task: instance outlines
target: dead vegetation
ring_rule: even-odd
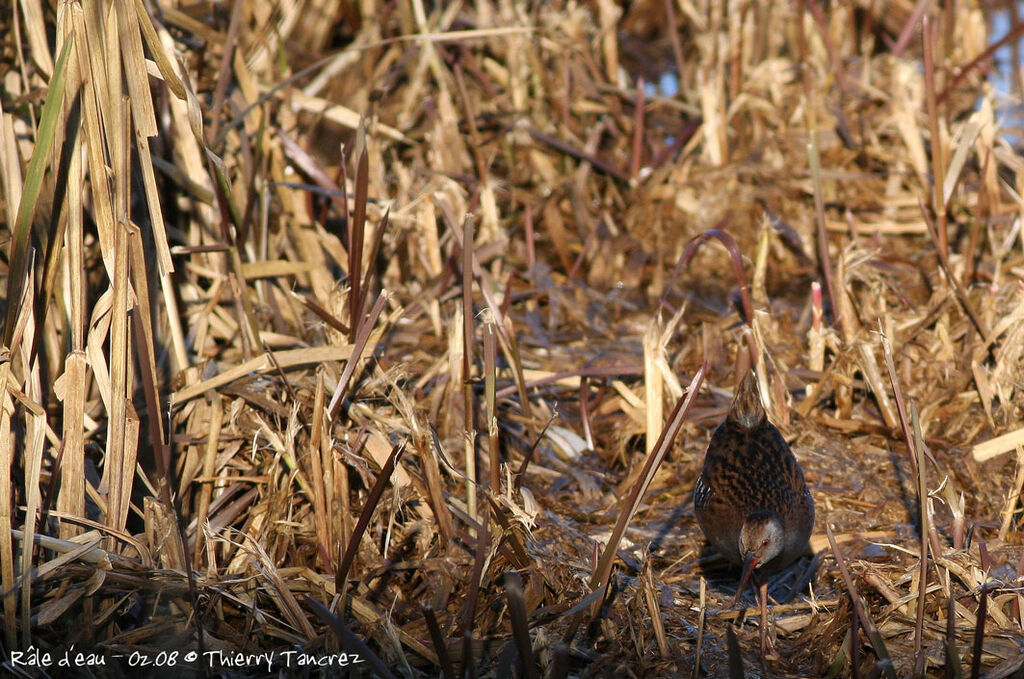
[[[231,654],[297,650],[322,658],[357,652],[379,676],[736,676],[740,663],[760,676],[1018,676],[1024,671],[1021,489],[1024,484],[1024,257],[1018,17],[1011,3],[735,2],[444,3],[301,0],[206,3],[21,0],[0,13],[0,165],[5,313],[0,382],[0,538],[4,648],[97,652],[110,660],[78,671],[122,677],[133,651],[184,674],[262,675],[268,668]],[[705,552],[689,499],[709,433],[728,403],[738,352],[763,351],[771,417],[793,443],[818,505],[815,551],[776,583],[769,625],[755,611],[723,610],[736,579]],[[710,228],[737,244],[730,255],[712,239],[684,259],[685,245]],[[738,287],[749,293],[750,335],[740,322]],[[22,677],[40,673],[7,657],[5,669]],[[273,672],[300,672],[277,655]]]

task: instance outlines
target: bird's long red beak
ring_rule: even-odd
[[[740,600],[753,573],[759,562],[759,558],[749,553],[744,558],[743,570],[740,583],[735,596],[729,607],[734,607]]]

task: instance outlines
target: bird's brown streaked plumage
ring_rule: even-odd
[[[730,409],[724,421],[715,429],[708,447],[703,468],[694,489],[694,503],[698,521],[709,542],[731,562],[742,565],[744,569],[737,600],[752,572],[771,573],[789,565],[805,551],[814,522],[814,506],[801,469],[794,455],[776,427],[768,420],[759,396],[755,372],[750,369],[738,387]]]

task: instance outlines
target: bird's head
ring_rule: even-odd
[[[743,561],[743,570],[739,587],[733,600],[733,606],[739,601],[754,571],[770,561],[782,552],[784,535],[781,522],[772,511],[758,511],[748,517],[741,528],[738,548]]]
[[[784,539],[782,524],[777,516],[770,512],[756,512],[746,519],[741,529],[739,539],[739,551],[744,563],[745,569],[748,564],[751,571],[769,562],[782,552]]]

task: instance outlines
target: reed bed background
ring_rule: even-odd
[[[17,676],[128,676],[133,651],[169,674],[243,676],[300,672],[277,655],[271,668],[232,654],[300,649],[314,658],[358,654],[360,665],[301,671],[411,677],[502,676],[1023,676],[1024,610],[1021,489],[1024,484],[1024,159],[1020,151],[1021,23],[1015,3],[946,2],[466,2],[291,0],[220,3],[21,0],[0,11],[3,351],[0,367],[0,547],[5,670]],[[763,355],[762,388],[804,468],[818,508],[814,552],[774,585],[771,613],[725,609],[736,580],[705,548],[689,499],[711,429],[722,416],[747,347]],[[20,665],[10,653],[33,646],[59,657],[71,646],[98,658],[73,670]]]

